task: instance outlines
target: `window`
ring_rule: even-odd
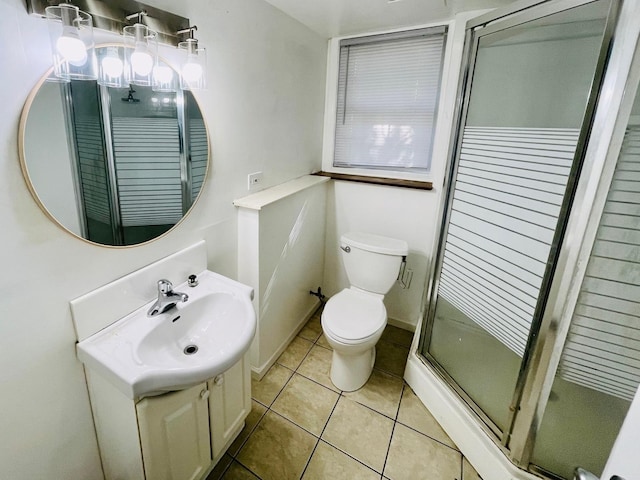
[[[346,39],[339,41],[339,56],[336,121],[333,166],[342,168],[373,169],[426,174],[430,171],[432,149],[441,79],[446,32],[445,26],[388,34]]]

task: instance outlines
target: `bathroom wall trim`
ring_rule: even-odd
[[[424,181],[400,179],[385,177],[374,176],[356,175],[322,171],[312,174],[318,176],[328,177],[334,180],[348,181],[398,187],[411,188],[425,190],[433,190],[433,183],[430,181]]]
[[[393,326],[409,331],[414,332],[416,331],[416,324],[410,322],[410,321],[392,318],[390,316],[387,320],[387,324]]]
[[[312,175],[306,175],[292,180],[241,198],[233,201],[233,206],[259,211],[264,207],[311,187],[323,183],[328,182],[329,178],[320,177]]]

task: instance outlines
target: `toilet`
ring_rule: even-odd
[[[401,264],[408,251],[408,246],[405,241],[363,232],[353,232],[342,235],[340,242],[342,257],[349,281],[351,285],[329,299],[324,308],[321,319],[322,328],[328,342],[333,349],[333,355],[331,369],[331,379],[334,385],[341,390],[352,391],[359,389],[366,383],[372,371],[375,360],[375,346],[382,334],[387,322],[387,315],[383,300],[384,296],[391,288],[396,281]]]

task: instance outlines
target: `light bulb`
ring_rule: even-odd
[[[154,68],[154,77],[157,82],[163,84],[167,84],[172,82],[173,78],[173,72],[171,68],[167,66],[163,65],[159,65]]]
[[[151,71],[153,67],[153,59],[150,54],[144,52],[136,51],[131,54],[131,61],[132,67],[134,71],[137,75],[143,76],[147,76]]]
[[[115,78],[121,76],[123,72],[123,63],[121,59],[115,56],[107,56],[102,59],[102,67],[103,71],[107,76]]]
[[[189,84],[193,83],[197,83],[201,79],[203,71],[202,72],[202,67],[200,64],[192,62],[187,62],[182,69],[182,76]]]
[[[87,53],[85,45],[80,39],[75,36],[61,35],[56,42],[56,50],[68,63],[74,66],[81,66],[85,64],[87,60]]]

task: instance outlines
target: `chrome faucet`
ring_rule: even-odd
[[[186,302],[189,298],[187,294],[179,292],[174,292],[172,283],[168,280],[162,279],[157,282],[158,294],[157,301],[152,306],[147,313],[147,316],[154,316],[165,312],[176,305],[179,302]]]

